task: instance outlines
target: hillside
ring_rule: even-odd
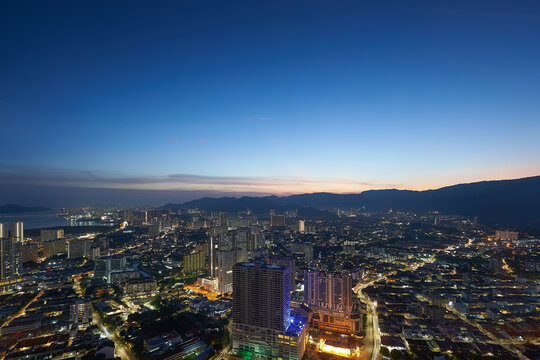
[[[385,211],[389,209],[417,212],[421,213],[436,210],[442,213],[469,216],[477,216],[480,222],[493,225],[535,228],[540,228],[540,176],[511,180],[487,181],[454,185],[434,190],[418,191],[389,189],[385,190],[371,190],[356,194],[344,194],[322,193],[303,194],[280,197],[275,196],[234,198],[230,197],[216,198],[206,198],[190,201],[183,204],[167,204],[163,208],[199,208],[211,211],[219,211],[236,212],[251,209],[253,213],[260,214],[266,213],[270,210],[283,211],[295,208],[304,213],[309,211],[314,215],[323,216],[328,208],[363,208],[367,211]],[[318,212],[312,213],[315,208]]]
[[[19,213],[38,212],[47,211],[51,209],[44,207],[39,207],[35,206],[33,207],[29,207],[12,204],[5,204],[7,205],[0,206],[0,212],[1,214],[14,213]]]

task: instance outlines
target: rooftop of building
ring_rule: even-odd
[[[307,323],[308,319],[306,317],[296,314],[291,314],[291,316],[289,326],[286,331],[286,335],[291,336],[299,336],[303,329],[308,325]]]
[[[252,262],[243,262],[235,264],[235,267],[244,267],[253,268],[258,267],[262,269],[277,270],[282,270],[287,269],[286,267],[278,265],[269,265],[262,261],[254,261]]]

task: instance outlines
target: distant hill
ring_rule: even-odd
[[[216,198],[205,198],[180,204],[167,204],[162,208],[198,208],[210,211],[219,211],[236,212],[250,209],[257,214],[267,214],[269,210],[283,211],[298,208],[300,213],[310,213],[314,218],[330,217],[329,208],[363,208],[367,211],[385,211],[390,209],[423,213],[430,211],[439,211],[444,214],[452,214],[472,217],[477,216],[480,222],[492,225],[540,229],[540,176],[521,179],[477,182],[450,186],[434,190],[418,191],[389,189],[385,190],[371,190],[356,194],[344,194],[322,193],[303,194],[280,197],[275,196],[234,198],[230,197]]]
[[[48,211],[52,209],[50,209],[46,207],[29,207],[12,204],[5,204],[7,205],[0,206],[0,212],[1,214],[12,213],[17,213],[36,212]]]
[[[298,209],[298,216],[319,219],[332,219],[338,216],[323,209],[301,205],[280,203],[281,198],[274,196],[267,197],[247,197],[235,198],[231,197],[213,198],[208,197],[191,201],[181,204],[174,204],[170,203],[163,206],[161,208],[174,210],[183,209],[196,208],[203,209],[207,211],[223,211],[233,213],[250,209],[255,214],[267,214],[271,210],[278,212],[283,212]]]

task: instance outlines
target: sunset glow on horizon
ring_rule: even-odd
[[[204,191],[208,194],[286,194],[316,192],[356,193],[367,190],[392,188],[418,190],[434,189],[459,183],[540,175],[540,70],[539,29],[535,2],[497,6],[486,16],[484,5],[465,1],[453,3],[451,10],[437,2],[427,1],[409,4],[397,1],[390,6],[362,2],[324,3],[270,3],[234,8],[225,3],[216,3],[211,11],[201,3],[175,2],[163,7],[134,2],[127,5],[60,1],[27,7],[11,2],[0,14],[6,54],[1,68],[0,115],[5,136],[0,145],[3,154],[0,183],[9,185],[5,199],[32,192],[33,186],[171,191]],[[41,202],[37,194],[32,201]]]

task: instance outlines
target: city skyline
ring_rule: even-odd
[[[156,8],[140,2],[106,4],[58,2],[27,7],[16,3],[2,3],[2,30],[6,53],[1,70],[0,109],[5,133],[21,135],[6,137],[0,147],[8,156],[1,162],[0,181],[10,194],[25,194],[36,187],[61,189],[94,188],[136,190],[182,191],[213,195],[287,194],[323,191],[349,193],[388,188],[422,190],[468,182],[526,177],[540,174],[540,146],[535,137],[539,130],[540,50],[536,44],[540,8],[536,2],[491,2],[415,3],[409,6],[396,1],[383,5],[348,2],[339,4],[320,3],[225,4],[215,3],[211,12],[202,4],[170,3]]]
[[[0,359],[147,360],[540,360],[540,95],[540,3],[536,0],[411,0],[183,1],[179,0],[49,1],[0,1],[0,131]]]
[[[43,176],[36,175],[39,183],[27,176],[12,173],[0,179],[0,197],[5,205],[4,213],[10,207],[20,207],[30,209],[36,205],[42,206],[54,208],[90,206],[157,206],[167,204],[182,204],[194,201],[215,200],[238,200],[245,199],[252,200],[268,198],[279,199],[286,199],[290,196],[327,194],[348,195],[354,196],[373,191],[382,193],[395,190],[405,193],[425,194],[452,189],[464,186],[479,186],[493,184],[516,184],[521,183],[526,187],[531,185],[540,180],[540,176],[533,176],[515,179],[489,180],[456,184],[422,190],[417,190],[413,188],[405,188],[389,185],[349,192],[329,191],[315,189],[310,192],[312,188],[296,184],[300,190],[296,192],[285,192],[257,191],[256,184],[248,183],[246,179],[236,178],[221,178],[222,184],[205,189],[194,188],[174,189],[155,189],[125,188],[115,185],[117,187],[82,187],[71,184],[64,186],[57,184]],[[203,184],[207,183],[204,177],[181,175],[175,175],[170,177],[193,179],[196,185],[199,181]],[[252,191],[243,191],[233,188],[237,182],[248,185]],[[525,188],[517,189],[520,197],[525,195]],[[283,183],[294,183],[294,179],[281,179]],[[68,175],[63,180],[68,183],[74,179]],[[130,184],[138,184],[137,179],[128,179]],[[311,185],[324,183],[313,181],[307,181]],[[108,179],[99,179],[98,182],[104,182]],[[111,184],[116,184],[116,179],[112,179]],[[371,185],[360,182],[360,186]],[[528,198],[527,203],[531,202],[533,198]]]

